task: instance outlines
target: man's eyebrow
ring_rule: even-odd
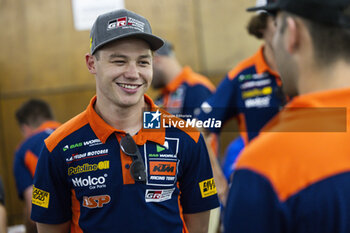
[[[150,58],[152,57],[152,56],[148,54],[144,55],[142,55],[138,57],[142,59],[147,58],[145,59]]]
[[[110,59],[115,58],[127,58],[127,56],[119,54],[111,54],[109,57]]]

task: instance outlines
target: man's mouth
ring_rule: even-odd
[[[117,83],[117,85],[123,88],[133,90],[141,86],[142,85],[132,84],[127,84]]]

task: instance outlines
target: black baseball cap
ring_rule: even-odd
[[[128,37],[134,37],[139,38],[145,40],[149,44],[152,51],[159,49],[164,43],[162,39],[152,34],[151,26],[147,19],[131,11],[125,9],[121,9],[110,12],[98,16],[93,25],[90,34],[90,50],[91,54],[94,54],[96,50],[106,44],[116,40]]]
[[[289,12],[307,19],[321,23],[330,25],[350,28],[350,0],[279,0],[275,1],[273,0],[269,0],[267,4],[263,6],[255,7],[248,8],[247,11],[253,11],[264,10],[271,13],[275,13],[282,10],[283,11]]]

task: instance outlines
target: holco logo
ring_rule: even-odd
[[[109,195],[100,195],[96,196],[93,196],[89,197],[85,196],[83,198],[83,206],[89,208],[102,208],[104,205],[109,203],[111,199]]]
[[[150,162],[150,175],[160,175],[175,176],[176,174],[176,162]]]
[[[104,174],[104,176],[96,177],[98,178],[89,176],[87,178],[83,179],[81,177],[72,179],[73,185],[76,187],[83,187],[99,185],[103,185],[105,182],[105,177],[107,177],[107,174]]]

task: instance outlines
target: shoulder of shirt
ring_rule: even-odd
[[[87,124],[88,124],[88,120],[87,116],[86,111],[84,111],[70,120],[63,124],[54,131],[45,141],[46,146],[49,151],[52,152],[55,147],[65,138],[69,135],[81,128]]]
[[[256,65],[256,54],[254,54],[254,55],[240,62],[238,65],[228,72],[227,76],[230,80],[234,79],[241,73],[245,71],[245,70],[250,68]]]
[[[172,122],[176,123],[176,128],[181,131],[183,132],[191,138],[197,143],[199,139],[200,135],[200,133],[197,128],[189,127],[183,128],[185,127],[179,127],[179,122],[184,122],[181,124],[185,124],[186,122],[185,120],[177,117],[169,113],[162,109],[161,110],[162,114],[165,119],[165,123],[167,126],[174,127],[174,126],[169,123]]]
[[[192,71],[191,74],[185,81],[189,86],[201,85],[203,86],[212,92],[214,92],[216,88],[215,89],[215,85],[206,77],[198,73],[196,73]]]

